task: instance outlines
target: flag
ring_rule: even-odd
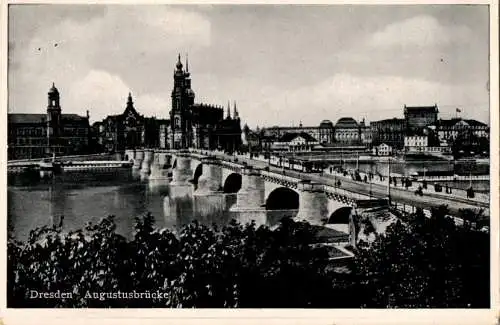
[[[459,113],[461,113],[461,110],[458,108],[456,108],[456,112]]]

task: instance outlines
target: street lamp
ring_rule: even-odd
[[[390,179],[391,171],[391,158],[389,155],[388,160],[388,180],[387,191],[389,207],[391,206],[391,196],[390,192],[391,186],[390,182],[391,178]]]

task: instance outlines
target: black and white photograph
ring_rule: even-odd
[[[499,149],[489,145],[498,134],[498,108],[491,103],[490,88],[490,4],[255,4],[101,4],[13,3],[7,4],[7,48],[6,147],[6,306],[15,309],[107,308],[244,309],[493,309],[491,265],[492,205],[490,169]]]

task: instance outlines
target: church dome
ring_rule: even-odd
[[[320,128],[333,128],[333,123],[329,120],[322,120],[320,124]]]
[[[343,117],[338,120],[336,124],[336,128],[354,128],[358,127],[358,124],[353,118],[349,117]]]

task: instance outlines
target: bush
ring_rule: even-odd
[[[115,233],[116,226],[112,217],[105,218],[101,222],[67,234],[62,233],[60,229],[43,227],[32,232],[27,242],[21,243],[9,239],[8,254],[8,306],[13,308],[28,307],[205,307],[213,308],[232,307],[318,307],[343,305],[342,295],[335,291],[335,277],[328,267],[328,256],[325,248],[313,247],[317,230],[308,224],[283,219],[275,231],[263,226],[257,228],[254,223],[243,226],[233,221],[222,229],[212,228],[194,222],[184,227],[177,235],[167,229],[157,230],[151,214],[136,219],[134,237],[130,241]],[[166,295],[161,299],[137,299],[132,296],[125,299],[94,299],[86,294],[94,292],[127,293],[134,292],[153,293],[160,291]],[[30,290],[42,292],[59,290],[72,293],[72,297],[65,299],[29,299]]]
[[[422,210],[418,208],[415,215],[406,223],[398,221],[388,227],[385,234],[376,238],[375,242],[358,246],[355,266],[356,278],[364,289],[362,306],[372,308],[382,307],[401,308],[420,308],[424,307],[455,308],[460,307],[489,308],[489,236],[482,233],[470,231],[466,228],[458,228],[450,218],[446,217],[448,212],[446,206],[431,210],[431,219],[426,218]]]
[[[128,240],[117,234],[113,217],[106,217],[98,223],[66,234],[56,227],[41,227],[31,232],[26,242],[18,242],[9,236],[7,267],[7,304],[8,308],[41,307],[49,308],[58,307],[185,307],[295,308],[424,307],[489,307],[489,235],[454,226],[454,222],[446,217],[447,209],[443,207],[431,211],[431,219],[426,218],[421,209],[405,223],[399,221],[389,226],[385,234],[376,237],[370,245],[359,243],[351,274],[334,273],[326,248],[317,246],[318,228],[286,218],[273,230],[265,226],[256,227],[254,223],[243,225],[233,221],[220,229],[202,225],[195,221],[175,233],[169,230],[156,228],[154,218],[148,214],[135,220],[133,239]],[[57,291],[73,293],[64,299],[29,299],[32,289],[39,292]],[[462,211],[465,220],[476,223],[481,212]],[[128,293],[162,293],[163,297],[142,299]],[[121,298],[87,296],[95,292],[122,294]],[[374,232],[373,224],[369,223],[364,230]]]

